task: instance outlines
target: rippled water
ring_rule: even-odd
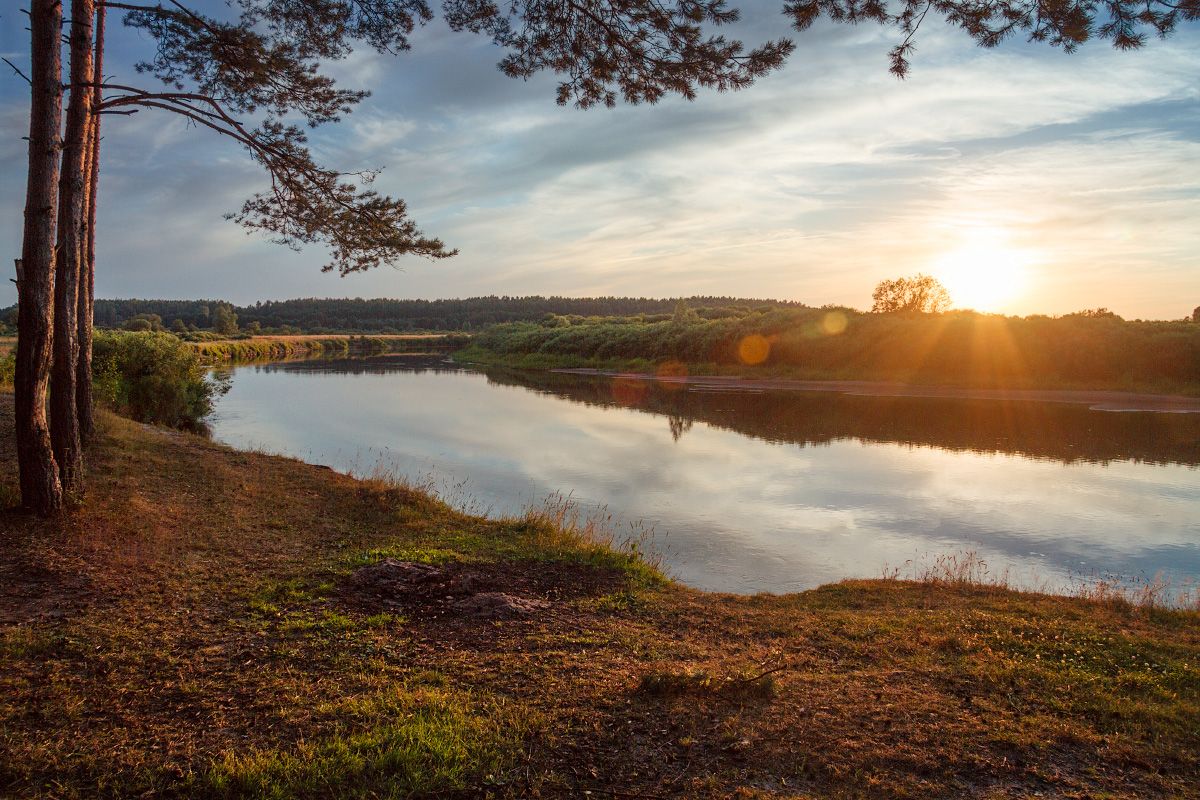
[[[912,573],[942,554],[976,551],[994,575],[1005,573],[1021,584],[1065,591],[1076,579],[1108,575],[1131,581],[1168,577],[1177,590],[1200,578],[1200,414],[1108,413],[1065,404],[864,397],[809,392],[724,392],[575,375],[468,370],[435,358],[389,356],[362,360],[312,361],[238,367],[213,420],[214,437],[239,447],[259,447],[361,474],[379,465],[418,479],[430,476],[460,501],[492,514],[513,513],[558,491],[591,508],[607,507],[621,525],[639,521],[654,530],[654,541],[672,575],[696,587],[730,592],[793,591],[852,576],[877,577],[888,567]]]

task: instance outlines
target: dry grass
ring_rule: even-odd
[[[1160,573],[1148,578],[1130,578],[1118,575],[1096,576],[1077,576],[1071,579],[1071,589],[1067,592],[1071,597],[1097,604],[1145,610],[1166,609],[1200,612],[1200,587],[1193,582],[1175,583],[1168,577]],[[1034,580],[1017,581],[1007,570],[995,571],[977,551],[968,551],[938,554],[927,560],[906,563],[899,567],[888,567],[883,570],[882,578],[889,581],[908,580],[932,586],[1007,592],[1045,592],[1046,582]]]
[[[1200,797],[1200,616],[1193,612],[1018,593],[954,578],[847,582],[792,596],[714,596],[665,583],[636,557],[589,540],[588,523],[554,507],[522,519],[489,521],[464,514],[412,487],[354,479],[288,459],[230,450],[191,436],[155,431],[104,414],[100,440],[89,454],[91,482],[86,505],[49,524],[8,511],[0,514],[0,796],[479,797],[830,797]],[[447,616],[415,599],[402,609],[382,610],[347,601],[343,579],[355,566],[385,557],[471,567],[494,579],[519,581],[551,602],[547,614],[502,622]],[[15,500],[10,397],[0,394],[0,499]]]

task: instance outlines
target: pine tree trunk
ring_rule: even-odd
[[[83,275],[80,280],[77,324],[79,353],[76,371],[76,401],[81,440],[86,444],[94,436],[94,403],[92,391],[92,363],[96,226],[100,151],[100,115],[96,113],[102,98],[104,36],[105,32],[105,7],[101,5],[96,10],[95,46],[94,50],[92,107],[85,221],[86,227],[85,256],[82,262]]]
[[[52,514],[62,506],[62,492],[46,418],[46,400],[52,344],[56,260],[54,246],[59,168],[59,134],[62,101],[60,39],[62,16],[61,0],[32,0],[30,11],[31,49],[31,104],[27,193],[21,261],[18,265],[18,336],[15,386],[16,436],[22,503],[39,514]]]
[[[83,261],[86,256],[85,202],[88,191],[88,156],[91,150],[90,136],[92,81],[94,0],[75,0],[71,3],[70,62],[70,94],[63,147],[59,194],[58,245],[59,257],[55,281],[54,346],[50,401],[51,438],[64,492],[77,495],[83,491],[83,465],[77,399],[79,293]]]

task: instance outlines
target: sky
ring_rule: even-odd
[[[798,44],[786,67],[737,93],[704,92],[693,102],[671,97],[656,105],[583,111],[554,104],[555,76],[513,81],[495,69],[502,52],[483,37],[452,33],[439,18],[414,34],[412,51],[392,57],[362,49],[327,69],[344,86],[373,92],[352,115],[311,135],[319,161],[346,171],[383,167],[375,188],[405,199],[422,230],[461,250],[453,260],[414,259],[345,278],[319,271],[327,256],[319,246],[296,253],[222,219],[266,182],[236,143],[155,110],[105,119],[96,283],[98,297],[219,298],[240,304],[297,297],[460,297],[493,294],[678,296],[733,295],[869,308],[872,287],[882,279],[923,272],[942,279],[958,306],[1025,315],[1107,307],[1127,318],[1179,319],[1200,304],[1200,25],[1192,25],[1139,51],[1122,53],[1097,40],[1073,54],[1016,40],[986,51],[940,22],[922,27],[910,76],[901,82],[887,73],[892,31],[821,23],[803,34],[791,31],[777,3],[748,1],[735,34],[749,45],[788,35]],[[0,76],[0,253],[20,254],[29,87],[6,69]],[[142,34],[110,24],[105,72],[119,81],[153,85],[131,67],[151,49]],[[0,9],[0,53],[24,69],[29,63],[27,36],[15,2]],[[0,307],[16,302],[12,282],[2,281]]]

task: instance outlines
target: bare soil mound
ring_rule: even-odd
[[[456,562],[434,565],[388,558],[358,569],[345,580],[341,588],[341,599],[346,604],[369,610],[399,610],[417,618],[456,616],[493,620],[536,618],[548,613],[559,600],[612,592],[625,581],[621,573],[566,563]]]

